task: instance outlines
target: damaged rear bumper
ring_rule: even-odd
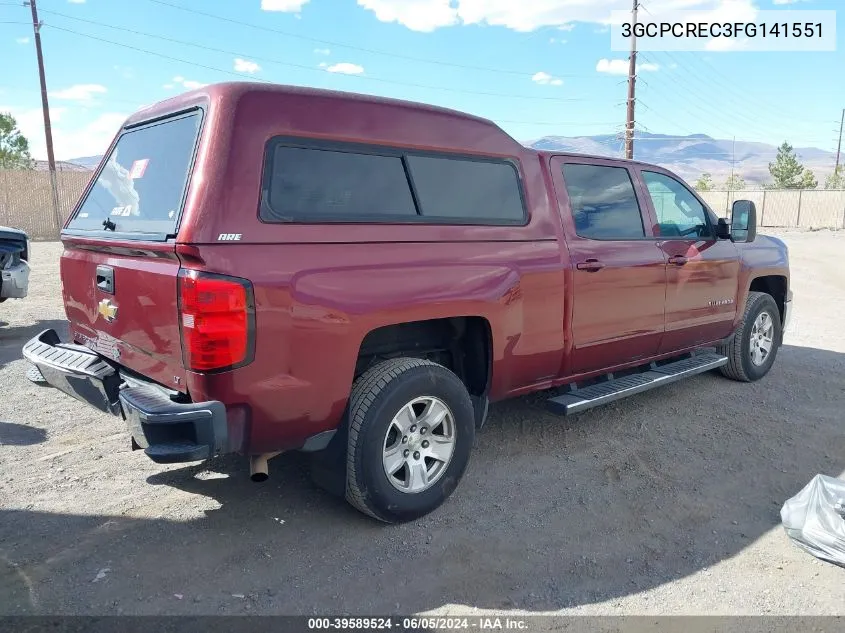
[[[24,357],[39,369],[46,382],[67,394],[100,410],[123,418],[136,446],[142,449],[156,463],[176,463],[202,460],[224,451],[227,444],[227,417],[224,405],[217,401],[195,403],[174,401],[177,393],[132,375],[83,346],[62,343],[54,330],[49,328],[30,340],[23,348]]]

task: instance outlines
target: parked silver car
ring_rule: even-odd
[[[0,226],[0,273],[2,280],[0,287],[0,303],[10,298],[23,298],[27,296],[30,268],[28,264],[29,252],[29,244],[27,235],[22,231],[7,227]]]

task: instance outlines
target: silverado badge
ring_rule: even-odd
[[[117,306],[113,305],[109,299],[104,299],[99,302],[98,307],[98,313],[108,322],[113,322],[115,319],[117,314],[118,308]]]

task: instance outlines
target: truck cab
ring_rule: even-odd
[[[787,249],[781,241],[757,235],[753,203],[735,203],[731,222],[718,218],[685,182],[664,168],[632,161],[539,151],[524,147],[488,120],[442,108],[369,96],[274,85],[231,83],[205,87],[139,111],[123,126],[62,231],[61,279],[72,340],[63,341],[50,329],[27,343],[23,352],[49,385],[124,421],[133,446],[160,463],[196,461],[229,451],[249,456],[253,480],[267,479],[269,458],[288,449],[313,453],[315,466],[356,508],[384,522],[409,520],[431,511],[445,501],[464,474],[476,431],[482,427],[490,402],[550,388],[549,409],[565,415],[713,369],[747,383],[760,379],[772,368],[791,303]]]

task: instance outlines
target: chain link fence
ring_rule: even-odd
[[[58,240],[60,229],[55,218],[49,172],[30,170],[0,170],[0,225],[13,227],[25,231],[32,240]],[[58,171],[56,175],[59,200],[59,207],[62,223],[68,216],[93,175],[93,171]]]
[[[845,190],[743,190],[739,191],[712,191],[700,192],[701,196],[718,215],[729,217],[732,203],[739,199],[753,200],[758,209],[758,224],[763,227],[814,228],[845,229]],[[45,171],[21,170],[0,170],[0,224],[24,230],[32,240],[57,240],[60,230],[54,215],[49,173]],[[62,221],[66,219],[93,175],[93,171],[58,171],[57,175],[60,212]]]
[[[758,225],[764,227],[819,229],[823,228],[836,229],[845,229],[845,190],[742,190],[738,191],[707,191],[698,193],[715,212],[724,217],[729,217],[732,204],[736,200],[752,200],[757,208]]]

